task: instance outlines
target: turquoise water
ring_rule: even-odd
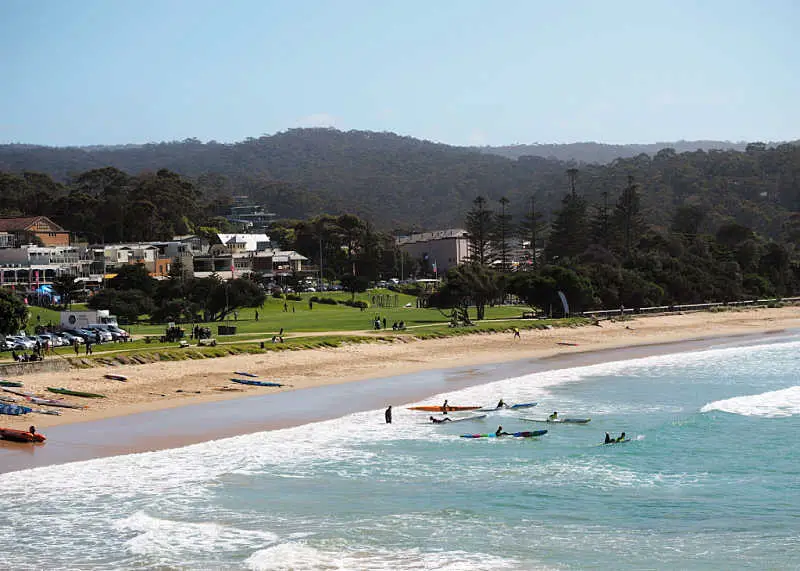
[[[787,337],[770,344],[714,349],[528,375],[441,395],[424,403],[489,404],[502,397],[508,402],[539,401],[537,408],[493,413],[483,420],[440,426],[422,424],[427,415],[396,407],[394,425],[384,425],[382,410],[284,430],[254,434],[177,449],[35,469],[0,475],[0,569],[447,569],[800,569],[800,385],[797,380],[799,337]],[[540,439],[462,439],[459,433],[494,431],[500,423],[506,431],[550,428]],[[564,416],[591,416],[589,425],[540,425],[521,417],[543,417],[554,409]],[[599,446],[605,432],[627,432],[631,443]]]

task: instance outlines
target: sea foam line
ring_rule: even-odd
[[[746,416],[758,416],[771,418],[792,416],[800,413],[800,386],[795,386],[790,388],[753,395],[746,395],[712,402],[705,405],[701,408],[701,412],[719,411]]]

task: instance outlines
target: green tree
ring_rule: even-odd
[[[641,209],[638,187],[634,182],[633,176],[629,175],[627,184],[619,198],[610,219],[612,242],[612,249],[630,256],[633,250],[637,246],[647,227]]]
[[[346,274],[341,277],[341,283],[343,288],[347,291],[351,293],[351,299],[355,300],[355,294],[358,293],[365,292],[368,288],[369,284],[369,280],[363,276],[361,276],[350,274]]]
[[[134,323],[138,321],[140,316],[151,313],[155,308],[151,297],[146,293],[137,289],[126,289],[122,290],[110,289],[105,289],[94,294],[89,300],[87,304],[90,309],[107,309],[126,323]]]
[[[16,334],[26,328],[29,315],[28,309],[21,298],[17,295],[5,289],[0,288],[0,333],[7,334]]]
[[[465,224],[468,236],[468,258],[470,262],[481,266],[485,266],[490,263],[491,249],[491,244],[490,239],[494,225],[494,221],[491,211],[486,208],[486,199],[479,195],[473,202],[473,207],[467,214]]]
[[[73,296],[82,289],[81,285],[77,280],[75,275],[67,274],[62,274],[53,279],[52,286],[53,291],[61,298],[61,303],[64,308],[69,309]]]
[[[562,207],[555,215],[545,252],[545,256],[548,261],[562,261],[576,258],[585,251],[589,244],[586,201],[580,196],[575,194],[567,194],[562,201]]]
[[[139,290],[149,295],[153,294],[156,284],[156,280],[150,276],[146,267],[142,264],[127,264],[120,267],[116,272],[116,276],[107,281],[108,288],[119,290]]]
[[[510,201],[505,196],[500,198],[500,211],[494,215],[494,223],[492,227],[490,235],[491,245],[491,250],[494,258],[500,262],[499,268],[501,272],[508,272],[510,269],[510,257],[511,249],[510,240],[514,232],[514,228],[512,222],[512,216],[509,212],[508,207]]]
[[[468,319],[468,307],[473,304],[476,308],[476,316],[478,320],[484,319],[486,305],[497,298],[500,292],[498,288],[497,277],[493,271],[477,263],[467,263],[448,270],[444,283],[437,296],[432,298],[432,302],[436,307],[457,308]]]
[[[536,269],[538,265],[539,252],[541,248],[541,243],[546,225],[543,219],[542,213],[536,209],[536,202],[535,198],[532,194],[529,200],[529,207],[519,227],[519,237],[523,244],[526,240],[529,244],[529,258],[528,260],[530,269]]]

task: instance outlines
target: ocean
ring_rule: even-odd
[[[0,475],[0,569],[148,569],[353,570],[722,569],[800,569],[800,382],[800,336],[788,334],[760,344],[721,343],[710,349],[524,375],[435,396],[421,404],[491,405],[501,397],[507,402],[538,401],[537,408],[495,411],[482,420],[439,425],[424,424],[427,416],[396,405],[392,425],[384,424],[382,409],[292,428],[229,438],[175,449],[57,465]],[[501,424],[506,431],[549,429],[541,438],[464,439],[462,433],[493,432]],[[560,416],[592,418],[587,425],[544,425],[524,418],[543,418],[556,409]],[[631,442],[602,446],[605,431],[615,436],[624,431]]]

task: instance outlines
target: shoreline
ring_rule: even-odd
[[[48,436],[48,444],[34,447],[3,442],[0,448],[1,472],[74,460],[174,447],[251,432],[292,426],[383,406],[395,397],[409,402],[450,390],[522,374],[591,363],[699,349],[737,336],[760,337],[800,326],[800,307],[648,317],[593,326],[522,331],[522,339],[514,341],[511,334],[478,334],[440,339],[354,345],[337,348],[235,356],[203,361],[163,362],[132,366],[23,376],[24,389],[42,393],[47,386],[67,386],[74,389],[108,393],[109,399],[88,400],[89,410],[66,410],[62,416],[27,415],[23,417],[2,416],[2,426],[26,429],[31,423]],[[236,370],[252,372],[293,386],[270,388],[242,386],[237,392],[213,392],[213,387],[233,385],[227,381]],[[124,426],[131,434],[112,444],[93,436],[102,427]],[[281,404],[281,413],[242,415],[236,409],[271,408],[271,400]],[[326,394],[324,414],[304,406],[309,399],[316,400],[315,392]],[[110,371],[130,377],[127,384],[102,378]],[[147,425],[154,423],[164,429],[148,434]],[[180,428],[171,420],[180,417]],[[222,415],[224,422],[213,420]],[[448,375],[454,378],[443,384]]]

